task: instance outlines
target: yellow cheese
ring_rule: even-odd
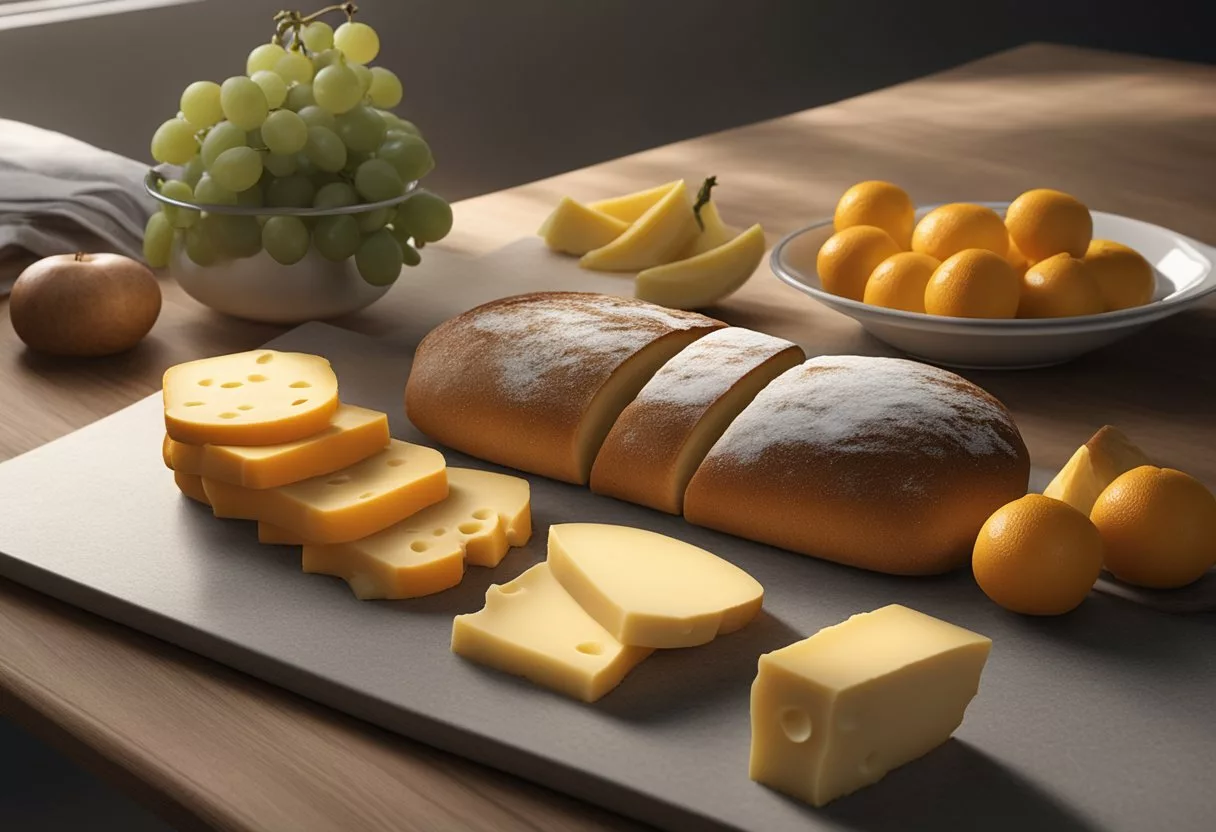
[[[633,223],[678,185],[683,184],[680,179],[656,187],[590,203],[587,207],[627,223]]]
[[[203,477],[204,488],[217,517],[254,520],[279,526],[309,541],[320,543],[337,543],[360,539],[380,531],[445,498],[448,491],[444,459],[437,450],[393,439],[388,448],[363,461],[340,471],[272,489],[255,490]]]
[[[179,471],[254,489],[272,488],[330,473],[350,466],[384,449],[390,440],[387,416],[383,413],[342,403],[335,413],[329,427],[307,438],[277,445],[255,446],[190,445],[169,440],[173,468]]]
[[[548,564],[538,564],[506,584],[489,587],[484,608],[476,613],[455,616],[451,647],[456,654],[586,702],[593,702],[617,686],[629,672],[653,651],[646,648],[622,646],[572,599],[551,574]]]
[[[636,271],[668,262],[680,253],[689,243],[698,231],[693,215],[691,202],[685,184],[681,181],[665,194],[621,235],[606,245],[588,252],[580,260],[580,266],[586,269],[608,271]]]
[[[210,507],[210,503],[205,492],[202,481],[200,477],[181,473],[182,472],[174,472],[174,479],[177,486],[183,495],[189,498]]]
[[[703,549],[657,533],[629,527],[590,523],[571,523],[550,526],[548,560],[551,573],[580,606],[618,642],[634,647],[672,648],[696,646],[743,627],[761,610],[764,588],[743,570]]]
[[[922,756],[945,741],[961,723],[967,706],[976,693],[991,644],[988,638],[897,604],[854,616],[805,640],[760,657],[758,674],[752,686],[750,776],[754,780],[818,807],[881,779],[888,771]]]
[[[1064,467],[1044,490],[1044,495],[1067,503],[1088,516],[1102,491],[1119,476],[1137,467],[1152,464],[1148,457],[1124,434],[1112,426],[1104,426],[1076,451]]]
[[[606,245],[621,235],[629,227],[626,222],[595,210],[568,197],[564,196],[538,232],[550,249],[569,254],[581,256],[589,251]]]
[[[699,213],[703,227],[698,227],[698,233],[680,255],[679,259],[687,259],[711,250],[725,244],[737,236],[741,232],[726,225],[721,219],[715,202],[711,201],[702,206]]]
[[[331,545],[303,544],[303,571],[331,575],[345,579],[359,599],[393,599],[417,597],[441,591],[460,583],[465,563],[487,567],[498,566],[510,547],[525,546],[531,535],[530,488],[526,479],[470,469],[449,468],[447,472],[449,489],[448,498],[383,531],[354,542]],[[265,536],[280,539],[284,535],[270,528]],[[263,525],[259,525],[259,539],[263,539]]]
[[[259,543],[270,545],[301,545],[306,543],[300,536],[281,527],[265,522],[259,522],[257,526]]]
[[[294,441],[325,430],[338,406],[338,383],[329,361],[314,355],[278,352],[264,349],[187,362],[167,369],[163,379],[166,431],[173,440],[191,444],[270,445]]]
[[[166,434],[162,443],[162,460],[167,468],[174,471],[174,466],[172,457],[174,441]]]
[[[635,296],[643,300],[676,309],[699,309],[707,307],[725,298],[743,286],[761,264],[766,247],[762,226],[754,225],[729,242],[689,258],[648,268],[638,274],[635,281]]]

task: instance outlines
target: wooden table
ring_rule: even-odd
[[[814,110],[654,150],[459,204],[454,235],[424,254],[457,280],[461,259],[484,255],[532,233],[561,194],[592,200],[680,177],[720,176],[717,196],[728,223],[762,222],[772,242],[780,235],[831,211],[837,196],[852,182],[880,177],[904,185],[918,202],[1007,199],[1029,187],[1052,186],[1074,193],[1094,208],[1135,216],[1216,243],[1216,208],[1209,191],[1216,177],[1216,68],[1034,44],[918,81]],[[4,712],[143,800],[181,828],[336,830],[564,830],[636,828],[633,824],[512,778],[393,736],[129,630],[0,580],[0,705]],[[1037,465],[1058,466],[1096,427],[1109,422],[1124,428],[1161,463],[1181,467],[1211,484],[1216,478],[1216,299],[1126,341],[1060,368],[1029,372],[967,373],[1013,410]],[[0,459],[10,457],[82,426],[157,390],[163,369],[185,359],[254,347],[281,331],[275,327],[232,321],[203,309],[166,281],[164,311],[150,339],[127,355],[91,362],[54,361],[25,352],[4,315],[0,321]],[[766,268],[714,315],[797,340],[810,352],[891,353],[854,323],[778,283]],[[407,276],[388,298],[365,313],[338,323],[371,334],[399,338],[417,300]],[[483,293],[511,295],[510,273]]]

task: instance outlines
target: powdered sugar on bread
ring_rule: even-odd
[[[711,333],[687,347],[661,368],[639,393],[635,401],[645,404],[695,407],[704,410],[729,390],[744,374],[773,356],[795,345],[783,339],[739,327],[731,327]]]

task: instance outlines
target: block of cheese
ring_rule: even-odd
[[[328,361],[322,357],[300,353],[286,353],[263,349],[188,362],[171,367],[164,373],[163,384],[166,430],[171,439],[189,444],[270,445],[294,441],[325,430],[338,406],[338,381]]]
[[[498,566],[510,547],[524,546],[531,537],[530,487],[527,481],[520,478],[472,469],[448,468],[449,497],[376,534],[348,543],[328,545],[304,543],[303,568],[305,572],[334,575],[347,581],[358,599],[398,599],[429,595],[457,585],[462,578],[465,563],[486,567]],[[264,533],[259,525],[259,540]]]
[[[437,450],[392,439],[388,448],[354,465],[340,471],[272,489],[255,490],[203,477],[204,488],[217,517],[254,520],[279,526],[315,543],[337,543],[360,539],[380,531],[445,498],[448,490],[444,458]]]
[[[626,222],[593,209],[568,197],[563,198],[538,231],[548,247],[555,251],[580,256],[592,250],[606,245],[621,235],[629,227]]]
[[[1101,428],[1083,445],[1079,448],[1043,491],[1044,495],[1067,503],[1088,516],[1102,491],[1122,474],[1141,466],[1152,464],[1147,455],[1119,430],[1109,425]]]
[[[209,500],[205,492],[201,478],[197,476],[174,471],[174,479],[177,486],[182,493],[189,498],[205,505],[210,506]]]
[[[802,350],[790,342],[743,328],[731,327],[710,333],[671,358],[649,381],[622,412],[605,439],[591,471],[590,486],[594,492],[644,505],[673,514],[681,514],[685,489],[698,466],[727,427],[769,381],[806,359]]]
[[[698,230],[692,209],[692,201],[685,183],[681,181],[665,194],[640,217],[630,225],[626,231],[604,246],[590,251],[580,258],[579,265],[584,269],[614,271],[636,271],[669,262],[685,249],[695,237]]]
[[[190,445],[169,440],[173,468],[179,471],[254,489],[272,488],[333,472],[350,466],[386,448],[390,438],[387,414],[341,403],[327,427],[312,436],[282,444],[258,446]]]
[[[521,295],[493,301],[446,321],[428,334],[417,349],[406,390],[406,412],[415,426],[438,442],[486,460],[565,481],[585,484],[594,458],[615,419],[660,366],[687,345],[725,324],[699,314],[669,310],[631,299],[592,293],[555,292]]]
[[[682,180],[676,180],[652,188],[590,203],[587,207],[627,223],[632,223],[637,220],[678,185],[682,184]]]
[[[454,617],[451,650],[470,660],[512,674],[585,702],[594,702],[617,686],[629,672],[653,651],[647,648],[622,646],[572,599],[552,575],[548,565],[541,562],[507,584],[490,586],[484,608],[477,612]]]
[[[692,478],[685,493],[684,516],[690,522],[801,553],[877,571],[905,575],[941,573],[968,563],[980,527],[997,508],[1026,494],[1030,471],[1028,452],[1009,412],[991,395],[954,373],[909,360],[858,356],[820,356],[787,371],[764,388],[720,436]]]
[[[569,523],[550,526],[547,561],[551,573],[576,602],[617,641],[628,646],[655,648],[678,648],[706,644],[718,635],[736,631],[752,620],[761,609],[764,591],[760,583],[738,567],[699,547],[651,531],[623,526],[592,523]]]
[[[301,536],[281,527],[265,522],[257,522],[258,542],[268,545],[301,545],[306,542]]]
[[[988,638],[905,607],[894,604],[869,613],[856,615],[807,639],[761,656],[751,695],[750,778],[817,807],[877,781],[889,771],[922,756],[947,740],[961,723],[968,704],[976,694],[991,644]]]

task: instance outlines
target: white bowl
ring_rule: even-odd
[[[878,307],[824,292],[815,269],[817,251],[833,233],[832,219],[826,219],[785,236],[771,252],[771,267],[780,280],[859,322],[870,334],[915,358],[942,365],[966,369],[1013,369],[1049,366],[1062,363],[1131,335],[1152,323],[1182,311],[1216,289],[1216,249],[1157,225],[1093,210],[1094,238],[1112,240],[1132,247],[1153,264],[1157,283],[1152,300],[1144,306],[1089,316],[1046,319],[979,319],[937,316]],[[1008,203],[982,202],[1003,215]],[[918,219],[937,206],[925,206],[917,210]]]

